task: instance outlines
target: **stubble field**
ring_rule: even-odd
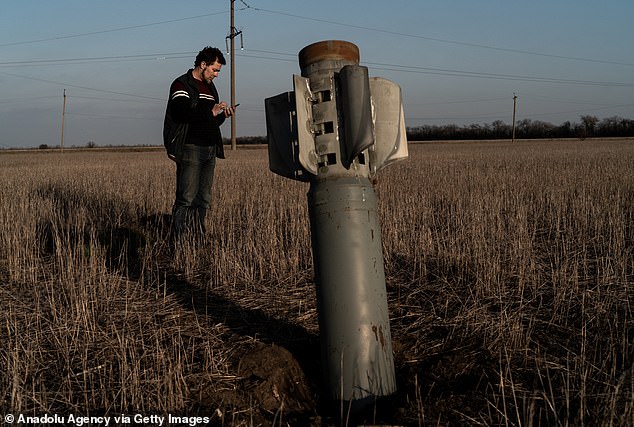
[[[322,397],[318,330],[306,194],[309,186],[269,173],[266,149],[232,151],[217,164],[213,207],[208,217],[206,241],[174,250],[168,240],[175,168],[162,151],[40,151],[0,154],[0,414],[61,415],[166,414],[207,417],[209,425],[329,425],[347,422],[346,414]],[[605,140],[410,144],[410,159],[382,170],[375,188],[378,194],[398,391],[391,399],[379,403],[366,422],[412,425],[633,425],[634,421],[634,141]]]

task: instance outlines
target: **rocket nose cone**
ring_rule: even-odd
[[[359,50],[357,46],[350,42],[338,40],[328,40],[314,43],[303,48],[298,54],[300,67],[302,69],[316,62],[325,61],[332,61],[336,60],[350,62],[358,64],[360,59]]]

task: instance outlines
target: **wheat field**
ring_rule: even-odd
[[[167,414],[199,417],[209,425],[333,425],[347,422],[322,397],[319,342],[306,193],[309,186],[269,173],[266,149],[239,149],[217,163],[213,207],[208,215],[206,240],[173,248],[168,239],[175,169],[161,150],[131,151],[95,150],[0,152],[0,405],[0,414],[94,414]],[[634,425],[634,140],[588,140],[582,141],[459,142],[410,144],[410,158],[380,171],[375,189],[378,195],[398,392],[377,406],[366,422],[411,425],[621,426]]]

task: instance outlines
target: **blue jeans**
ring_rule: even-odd
[[[175,237],[179,237],[185,233],[191,233],[199,237],[203,237],[205,233],[204,223],[207,210],[211,203],[213,179],[216,160],[216,146],[198,146],[184,143],[181,160],[177,165],[176,196],[173,208],[173,231]]]

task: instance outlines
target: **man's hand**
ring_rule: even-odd
[[[220,102],[219,104],[215,104],[213,108],[212,109],[212,113],[214,116],[218,116],[219,114],[224,113],[225,117],[229,117],[235,114],[235,107],[232,107],[228,106],[226,102]]]
[[[215,104],[212,108],[212,113],[214,117],[219,115],[219,114],[223,113],[227,105],[225,102],[221,102],[217,104]]]

